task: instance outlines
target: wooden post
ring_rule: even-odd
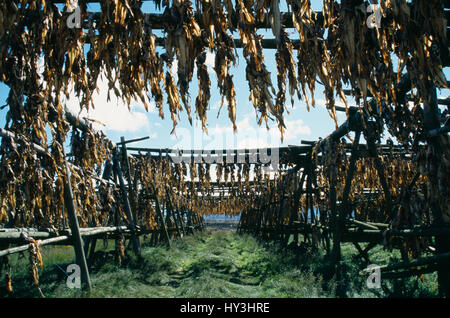
[[[165,211],[165,224],[166,222],[168,229],[171,221],[170,218],[171,215],[169,210],[167,208],[167,204],[166,200],[163,199],[161,203],[160,207],[162,207],[161,211],[163,216],[164,216],[164,212],[162,211]]]
[[[138,215],[142,215],[142,209],[139,205],[139,192],[138,188],[139,182],[139,176],[141,168],[139,164],[136,168],[133,181],[133,195],[134,195],[133,199],[134,209],[134,213],[135,223],[138,224],[139,222]],[[140,212],[140,214],[137,213]]]
[[[91,238],[89,237],[87,237],[83,239],[84,245],[83,247],[85,255],[87,255],[89,250],[90,242],[91,244]],[[87,225],[90,227],[93,225],[91,224]]]
[[[180,237],[182,237],[182,233],[181,233],[179,225],[177,221],[177,218],[174,212],[174,211],[169,195],[167,188],[166,190],[166,210],[168,211],[168,215],[172,215],[174,223],[175,223],[176,229],[179,236]]]
[[[430,195],[432,215],[436,226],[446,226],[450,225],[450,216],[447,209],[449,193],[448,184],[448,163],[443,163],[444,155],[448,154],[449,140],[447,135],[435,135],[428,138],[427,143],[429,156],[427,164],[427,171]],[[426,81],[425,86],[427,91],[428,97],[424,102],[424,128],[427,133],[433,130],[441,128],[440,118],[440,114],[437,102],[436,88],[431,81]],[[438,278],[439,292],[440,296],[450,298],[450,260],[439,262],[438,269]],[[450,235],[439,235],[435,237],[437,254],[450,253]]]
[[[352,181],[355,169],[357,157],[357,151],[361,134],[361,131],[356,131],[351,155],[350,160],[348,172],[346,178],[345,185],[343,193],[341,206],[339,210],[339,215],[335,226],[333,240],[332,260],[336,265],[340,260],[341,255],[340,246],[340,242],[344,231],[345,223],[345,219],[349,211],[349,204],[348,199]]]
[[[279,191],[279,193],[281,197],[279,201],[279,205],[277,210],[276,208],[275,211],[277,211],[275,215],[275,224],[277,231],[275,237],[277,239],[282,239],[282,223],[283,221],[282,216],[283,210],[285,206],[285,201],[286,181],[285,179],[281,186],[281,191]],[[290,175],[286,175],[285,178],[288,180],[290,177]]]
[[[95,238],[93,238],[90,246],[90,250],[88,255],[88,259],[87,259],[89,267],[90,266],[92,266],[95,255],[95,251],[97,242],[97,239]]]
[[[361,130],[355,131],[355,138],[353,144],[350,160],[349,167],[346,178],[345,185],[342,198],[342,202],[339,210],[339,214],[335,225],[333,239],[333,244],[331,256],[332,261],[335,266],[335,271],[337,276],[338,284],[336,292],[338,296],[345,297],[345,291],[341,281],[341,270],[340,266],[341,254],[341,248],[340,246],[343,234],[345,230],[345,220],[347,215],[349,211],[349,194],[353,177],[356,166],[357,155],[357,151],[361,134]]]
[[[169,235],[167,230],[162,212],[160,208],[157,192],[155,187],[153,183],[152,185],[153,190],[155,197],[155,206],[158,217],[160,221],[161,229],[162,233],[164,236],[170,248],[171,244],[171,243]]]
[[[109,180],[111,179],[111,176],[113,172],[113,163],[111,159],[107,159],[105,162],[102,177],[102,179]],[[94,258],[97,241],[97,238],[93,237],[91,238],[89,237],[91,241],[90,242],[90,249],[88,253],[88,259],[87,257],[88,266],[91,266],[93,262]],[[108,189],[110,185],[109,183],[106,185]],[[115,225],[118,226],[117,222]]]
[[[125,139],[122,135],[121,140],[121,150],[123,159],[125,164],[126,172],[126,177],[128,182],[128,186],[129,198],[130,206],[134,221],[136,224],[136,209],[135,194],[134,183],[132,182],[131,175],[130,167],[125,140]]]
[[[183,228],[183,230],[185,234],[189,234],[189,229],[186,227],[188,226],[185,220],[186,220],[187,215],[184,207],[182,204],[178,204],[178,208],[180,212],[180,216]]]
[[[117,153],[117,149],[115,147],[113,155],[113,161],[114,169],[118,177],[124,205],[126,215],[128,219],[130,228],[133,233],[136,233],[136,228],[131,210],[125,185],[120,164]],[[136,256],[140,256],[140,247],[139,240],[138,236],[133,234],[131,239],[133,243],[133,249]]]
[[[256,212],[257,216],[257,222],[255,227],[254,232],[256,235],[260,235],[263,223],[263,220],[264,214],[262,210],[262,202],[260,198],[259,197],[255,199],[256,201],[256,210],[250,209],[250,211],[254,212],[252,211]],[[248,221],[246,225],[248,228]]]
[[[189,210],[188,210],[186,215],[187,217],[187,225],[188,227],[192,227],[192,212]]]
[[[379,179],[383,189],[385,196],[385,208],[387,213],[392,220],[393,215],[392,214],[392,202],[388,185],[385,178],[384,169],[383,165],[378,155],[375,143],[374,136],[371,136],[369,131],[369,133],[365,135],[365,139],[366,138],[370,155],[374,158],[375,167],[378,173]]]
[[[336,188],[337,180],[337,169],[334,164],[330,166],[329,176],[330,174],[330,192],[329,197],[331,217],[330,222],[328,225],[329,230],[330,229],[334,229],[336,227],[337,219],[337,192]],[[329,237],[329,235],[331,233],[327,233]],[[329,254],[329,250],[327,253]]]
[[[312,179],[316,176],[314,176],[312,163],[310,162],[307,167],[308,171],[307,182],[307,191],[306,189],[307,197],[307,211],[309,208],[310,212],[311,224],[313,224],[316,222],[315,217],[314,209],[314,205],[312,193],[313,192],[312,183]]]
[[[302,172],[302,176],[299,182],[298,178],[298,174],[296,174],[295,186],[294,190],[294,194],[293,198],[294,202],[293,210],[291,212],[290,225],[292,225],[294,221],[299,221],[299,211],[300,198],[302,190],[304,177],[304,175]],[[298,233],[294,233],[294,240],[297,244],[298,240]]]
[[[174,211],[178,222],[181,229],[182,234],[185,235],[186,235],[186,232],[184,222],[184,217],[180,208],[178,204],[177,203],[174,207]],[[169,197],[170,199],[170,196]]]
[[[74,246],[76,261],[77,265],[80,267],[81,277],[82,289],[87,290],[91,290],[91,284],[89,272],[85,255],[82,237],[81,238],[77,216],[76,209],[74,202],[73,193],[71,184],[70,179],[70,174],[68,166],[66,159],[64,159],[65,163],[66,176],[66,180],[64,184],[64,200],[68,215],[69,220],[69,224],[71,231]],[[65,152],[63,144],[61,144],[64,158],[65,158]]]

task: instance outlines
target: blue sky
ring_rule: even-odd
[[[212,69],[214,58],[213,54],[208,54],[207,62],[211,83],[211,97],[207,123],[208,135],[202,132],[201,125],[195,119],[195,99],[197,95],[197,78],[195,72],[190,86],[191,108],[194,121],[191,127],[188,121],[186,112],[182,111],[176,130],[176,135],[170,135],[173,126],[168,107],[164,106],[165,120],[161,119],[152,104],[147,113],[140,102],[132,102],[131,112],[123,103],[113,96],[108,103],[106,96],[107,81],[99,81],[100,93],[94,97],[95,110],[83,115],[98,120],[107,126],[96,126],[103,130],[111,140],[119,142],[121,135],[128,139],[146,136],[150,136],[149,140],[138,142],[135,146],[162,148],[203,149],[273,147],[291,145],[299,145],[301,140],[316,140],[320,137],[325,137],[335,129],[335,125],[324,106],[323,87],[317,83],[315,93],[316,107],[307,112],[305,101],[294,99],[294,107],[290,106],[290,97],[286,96],[289,114],[285,114],[286,130],[282,144],[276,122],[269,122],[270,129],[267,131],[264,124],[258,128],[254,107],[249,100],[249,91],[247,82],[245,78],[245,60],[242,55],[242,49],[238,49],[239,56],[238,65],[231,69],[236,92],[237,110],[236,121],[238,128],[237,134],[233,134],[232,125],[228,117],[227,104],[223,106],[219,116],[218,111],[220,100],[215,73]],[[276,90],[276,79],[275,50],[266,49],[264,53],[266,66],[271,73],[273,83]],[[9,88],[0,82],[0,105],[5,104]],[[143,12],[155,12],[154,2],[145,2],[143,6]],[[67,103],[70,109],[77,110],[78,104],[76,97],[72,97]],[[0,115],[0,127],[4,127],[6,110],[1,110]],[[268,38],[273,38],[271,30],[262,30],[258,32]],[[322,1],[312,1],[313,10],[320,10]],[[288,29],[291,39],[298,38],[297,32],[293,29]],[[345,113],[338,113],[339,124],[345,121]],[[91,11],[98,11],[98,6],[91,4],[87,7]],[[448,97],[448,89],[437,93],[444,97]],[[354,105],[354,101],[348,97],[349,105]],[[338,98],[335,104],[344,105]],[[281,11],[286,11],[286,7],[281,6]],[[238,38],[239,34],[235,32],[234,37]],[[164,34],[155,32],[159,37]],[[159,52],[163,52],[163,48],[159,48]],[[445,73],[448,78],[448,70]],[[296,60],[296,50],[294,54]]]

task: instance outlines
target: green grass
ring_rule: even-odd
[[[239,235],[234,232],[218,232],[200,232],[173,242],[170,249],[165,246],[150,247],[143,244],[142,253],[143,259],[139,260],[131,254],[120,267],[114,260],[114,244],[112,240],[106,248],[100,241],[97,245],[98,257],[91,270],[92,291],[88,292],[68,288],[66,284],[66,276],[60,268],[66,269],[68,264],[74,263],[73,249],[67,246],[43,247],[44,270],[40,273],[40,285],[45,297],[186,297],[190,298],[203,297],[242,297],[246,298],[259,297],[336,297],[336,287],[338,283],[334,277],[330,277],[330,267],[321,252],[313,252],[306,248],[301,248],[295,251],[282,249],[273,243],[264,243],[249,235]],[[358,273],[368,264],[352,259],[357,250],[351,245],[343,245],[343,271],[342,284],[346,289],[348,297],[430,297],[437,296],[436,274],[425,275],[424,283],[414,278],[383,282],[383,289],[374,291],[367,288],[365,282],[366,278]],[[11,256],[10,261],[14,292],[10,295],[6,291],[3,276],[0,280],[0,297],[39,297],[38,291],[31,281],[28,263],[28,252],[25,257]],[[370,255],[373,262],[380,265],[399,258],[398,254],[384,251],[381,247],[376,247]]]
[[[419,298],[438,297],[437,273],[425,274],[422,282],[418,277],[414,277],[399,279],[390,279],[382,280],[381,285],[381,290],[367,288],[365,283],[367,276],[358,275],[359,271],[369,265],[360,259],[356,260],[354,256],[358,254],[356,249],[352,244],[348,243],[343,245],[342,252],[343,256],[344,278],[348,297],[378,297],[407,298]],[[401,256],[399,250],[388,251],[384,250],[382,246],[378,245],[370,251],[369,255],[371,264],[382,265],[401,262]]]

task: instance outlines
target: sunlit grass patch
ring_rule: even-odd
[[[69,246],[43,247],[44,269],[40,274],[40,284],[45,297],[185,297],[189,298],[202,297],[228,298],[239,297],[243,298],[262,297],[298,297],[302,298],[317,297],[336,297],[337,282],[331,271],[331,266],[324,256],[324,251],[314,251],[304,247],[294,250],[283,248],[272,242],[262,242],[253,236],[227,231],[204,231],[172,241],[171,249],[163,244],[156,246],[149,246],[144,240],[142,246],[142,259],[138,259],[130,252],[120,267],[115,261],[113,240],[106,245],[99,241],[97,245],[97,258],[91,269],[92,290],[88,292],[68,288],[66,284],[67,277],[64,271],[74,260],[73,248]],[[352,244],[343,244],[342,253],[342,284],[345,288],[348,297],[437,297],[436,273],[425,275],[422,282],[417,277],[382,282],[382,290],[371,290],[366,285],[366,277],[359,273],[367,265],[363,260],[355,258],[356,250]],[[10,258],[12,270],[14,292],[9,294],[0,287],[0,297],[39,297],[38,293],[30,278],[27,253],[22,257],[15,255]],[[370,252],[370,259],[375,264],[382,265],[392,261],[399,261],[399,251],[386,251],[379,245]]]

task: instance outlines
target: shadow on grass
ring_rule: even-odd
[[[67,277],[63,270],[74,261],[73,250],[69,247],[52,247],[44,249],[43,254],[45,265],[40,277],[40,285],[45,297],[215,297],[219,298],[285,297],[336,297],[337,282],[334,276],[331,265],[326,259],[322,251],[315,251],[305,244],[288,249],[271,242],[262,242],[249,235],[218,231],[210,232],[204,231],[188,236],[181,240],[174,240],[171,249],[164,245],[150,246],[144,241],[142,245],[142,259],[129,254],[120,266],[115,261],[114,243],[108,247],[98,248],[91,272],[92,289],[88,292],[68,288],[66,284]],[[362,261],[353,259],[356,252],[350,245],[345,245],[342,252],[343,256],[341,284],[345,289],[347,297],[433,297],[437,295],[436,278],[428,274],[423,283],[414,278],[383,282],[383,290],[371,290],[365,285],[366,278],[359,274],[360,270],[368,265]],[[11,261],[14,293],[10,294],[0,286],[0,297],[40,297],[30,278],[27,257],[20,259],[14,256]],[[373,256],[374,262],[381,264],[397,257],[377,248]],[[4,282],[0,280],[2,287]]]

